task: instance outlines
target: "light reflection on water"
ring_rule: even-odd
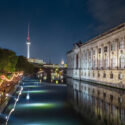
[[[21,93],[20,99],[18,101],[15,107],[15,109],[13,113],[12,113],[8,122],[8,125],[77,125],[83,125],[83,121],[82,121],[81,117],[77,116],[77,115],[69,105],[66,100],[67,95],[66,92],[66,85],[61,84],[60,86],[58,83],[58,85],[50,83],[42,83],[34,82],[36,83],[31,82],[31,84],[28,80],[28,82],[24,82],[26,83],[21,85],[23,85],[23,90]],[[9,114],[9,113],[13,108],[14,101],[11,101],[7,108],[5,112],[5,114]],[[28,101],[26,98],[26,97],[28,93],[30,97]],[[18,90],[17,93],[15,95],[16,97],[19,93],[19,91]]]
[[[96,124],[105,125],[125,125],[125,90],[118,89],[107,87],[86,82],[81,82],[77,80],[67,79],[68,87],[68,95],[70,100],[74,106],[76,110],[82,114],[85,117],[91,121],[94,121],[95,119]]]

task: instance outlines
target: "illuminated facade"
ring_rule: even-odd
[[[100,84],[105,84],[120,87],[118,86],[124,87],[125,81],[125,23],[124,23],[96,37],[82,44],[80,43],[76,43],[71,51],[67,52],[67,66],[68,64],[67,72],[67,76],[77,79],[82,80],[87,80],[102,83]]]

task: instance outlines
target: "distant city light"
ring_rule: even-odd
[[[63,61],[62,59],[61,64],[64,65],[64,60]]]
[[[56,80],[56,84],[58,84],[58,80]]]

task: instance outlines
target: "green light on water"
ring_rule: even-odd
[[[37,93],[35,94],[40,93],[46,93],[50,91],[47,90],[31,90],[27,91],[23,91],[22,93],[24,94],[29,93],[34,94]]]
[[[27,88],[33,88],[38,87],[40,86],[34,85],[27,85],[22,87]]]
[[[58,108],[62,106],[62,104],[60,103],[31,103],[27,104],[18,104],[16,107],[16,109],[30,109],[28,108],[35,109],[47,109]],[[9,106],[9,108],[12,108],[12,106]]]

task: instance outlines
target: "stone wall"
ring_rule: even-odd
[[[77,79],[82,80],[90,80],[94,81],[107,83],[107,85],[118,84],[120,84],[117,86],[121,86],[124,87],[125,83],[125,24],[122,24],[112,29],[107,32],[100,35],[93,39],[88,41],[85,43],[79,45],[78,43],[76,44],[74,44],[72,51],[68,52],[67,55],[67,66],[68,64],[67,72],[67,76]]]

